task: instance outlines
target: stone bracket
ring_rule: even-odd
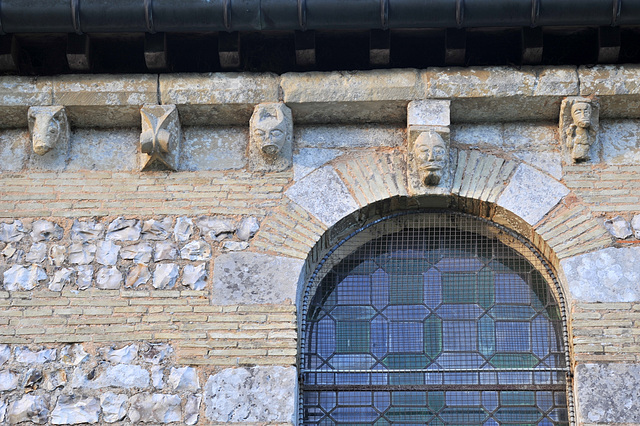
[[[180,123],[177,109],[175,105],[147,105],[141,108],[142,130],[140,138],[140,162],[142,171],[157,170],[176,170],[178,166],[178,161],[182,136]]]
[[[292,166],[292,160],[293,121],[291,111],[283,102],[270,102],[256,105],[250,121],[249,165],[252,171],[282,171]]]
[[[69,145],[69,128],[67,116],[65,108],[61,106],[36,106],[28,108],[28,124],[32,145],[34,152],[40,156],[45,156],[51,151],[61,151],[65,152]]]
[[[564,98],[561,105],[559,125],[559,133],[561,137],[563,156],[567,163],[598,162],[600,159],[600,148],[598,142],[598,138],[600,107],[597,99],[576,96]]]

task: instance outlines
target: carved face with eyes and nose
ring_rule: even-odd
[[[32,144],[34,152],[41,156],[55,148],[60,142],[64,135],[66,127],[66,117],[64,107],[30,107],[28,114],[28,124],[32,139]]]
[[[413,153],[414,159],[420,180],[425,186],[437,186],[442,178],[443,170],[446,166],[448,162],[448,147],[440,135],[435,132],[428,131],[420,134],[416,140],[413,147]]]
[[[277,103],[259,105],[251,119],[251,130],[254,143],[262,153],[268,157],[275,157],[280,153],[286,143],[290,141],[292,137],[290,133],[291,121],[289,112],[283,104]]]
[[[576,102],[571,108],[571,115],[575,125],[582,128],[587,128],[591,126],[591,119],[592,113],[590,104],[585,102]]]

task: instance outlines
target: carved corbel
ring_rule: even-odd
[[[170,170],[175,171],[178,167],[178,163],[182,133],[177,109],[175,105],[146,105],[141,108],[142,132],[140,137],[141,165],[141,171],[158,170]]]
[[[255,171],[281,171],[291,167],[292,163],[293,124],[291,110],[283,103],[264,103],[256,105],[250,121],[250,133],[249,154],[250,168]]]
[[[35,106],[28,109],[28,125],[34,152],[40,156],[44,156],[49,152],[54,151],[66,153],[69,146],[69,126],[65,108],[62,106]]]
[[[407,178],[411,195],[426,194],[444,194],[449,192],[452,184],[451,171],[454,162],[450,147],[450,102],[445,100],[426,100],[409,102],[407,119],[408,129],[407,164]]]
[[[567,97],[561,104],[559,132],[562,140],[562,149],[565,157],[569,162],[578,163],[589,161],[598,161],[597,133],[599,128],[599,105],[596,99],[580,97]]]

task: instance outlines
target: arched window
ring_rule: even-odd
[[[301,359],[301,422],[306,425],[538,425],[570,424],[567,403],[568,358],[563,311],[552,271],[531,245],[513,233],[488,221],[453,211],[400,214],[377,221],[354,233],[336,245],[322,261],[309,281],[302,310]]]

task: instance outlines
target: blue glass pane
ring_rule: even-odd
[[[421,352],[424,350],[423,327],[423,322],[391,322],[389,325],[390,334],[389,332],[389,352]]]
[[[500,392],[501,405],[514,406],[535,406],[535,395],[533,391],[504,391]]]
[[[427,395],[425,392],[415,391],[398,391],[396,392],[392,392],[392,404],[396,406],[402,405],[403,406],[427,406]]]
[[[437,315],[444,319],[448,320],[459,319],[476,319],[480,317],[485,311],[481,307],[476,304],[446,304],[439,307],[436,311]]]
[[[375,364],[375,360],[371,355],[363,354],[351,354],[347,355],[335,355],[328,361],[334,369],[346,370],[367,369],[371,368]]]
[[[474,407],[466,408],[459,407],[461,408],[445,408],[439,416],[446,422],[452,424],[461,424],[476,425],[482,423],[487,417],[487,413],[483,409]]]
[[[427,422],[433,418],[433,414],[427,407],[393,407],[385,413],[385,417],[390,421],[396,424],[419,423]]]
[[[542,391],[536,393],[536,405],[541,411],[546,412],[550,410],[553,406],[553,397],[552,392],[548,391]]]
[[[372,307],[368,306],[348,306],[340,305],[333,309],[330,314],[334,319],[351,321],[356,320],[371,320],[376,313],[376,312]]]
[[[443,321],[443,331],[444,351],[477,351],[477,323],[473,321]]]
[[[512,423],[516,422],[519,424],[534,424],[541,419],[542,415],[535,407],[500,407],[494,416],[498,421]]]
[[[407,258],[405,259],[390,259],[385,261],[382,265],[383,269],[389,274],[421,274],[428,271],[432,264],[423,258]]]
[[[446,395],[446,402],[447,406],[473,406],[480,405],[480,392],[476,391],[449,391]]]
[[[496,303],[515,304],[530,304],[530,299],[531,291],[528,284],[517,274],[509,273],[495,273],[496,299]]]
[[[536,315],[536,311],[529,306],[507,305],[498,305],[488,311],[492,317],[498,320],[530,320]]]
[[[430,316],[424,323],[424,330],[425,342],[424,351],[433,361],[442,351],[442,320],[435,316]]]
[[[369,406],[365,406],[361,407],[338,407],[331,413],[331,417],[338,422],[372,422],[378,418],[378,414],[373,407]]]
[[[436,308],[442,301],[442,296],[441,273],[437,269],[433,268],[427,272],[423,274],[424,280],[424,301],[427,306],[431,309]]]
[[[429,314],[429,310],[422,305],[394,305],[386,307],[383,311],[384,316],[392,321],[413,320],[421,321],[425,319]]]
[[[382,269],[378,269],[375,273],[371,275],[371,285],[375,290],[372,294],[372,303],[375,308],[380,310],[387,306],[389,302],[389,277]]]
[[[526,352],[531,350],[531,339],[530,322],[509,322],[501,321],[496,323],[496,350],[499,352]]]
[[[370,276],[356,275],[350,276],[343,279],[337,287],[337,303],[344,304],[367,305],[371,303],[371,285]]]
[[[378,409],[378,410],[382,412],[387,409],[390,405],[390,392],[375,392],[374,397],[374,407]]]
[[[479,350],[481,354],[488,358],[495,352],[495,324],[494,320],[487,316],[483,316],[479,321],[478,326],[478,332]]]
[[[489,412],[493,412],[498,406],[498,392],[494,391],[486,391],[482,393],[482,406]]]
[[[319,399],[320,406],[327,412],[334,408],[336,404],[336,393],[334,392],[320,392]]]
[[[383,317],[379,314],[371,323],[371,350],[373,354],[379,357],[382,356],[388,352],[388,321]]]
[[[440,260],[436,265],[439,270],[443,272],[476,272],[483,268],[484,264],[481,260],[477,258],[467,257],[458,257],[454,258],[450,257],[447,257]]]
[[[373,273],[381,267],[372,260],[365,260],[349,272],[350,275],[369,275]]]

